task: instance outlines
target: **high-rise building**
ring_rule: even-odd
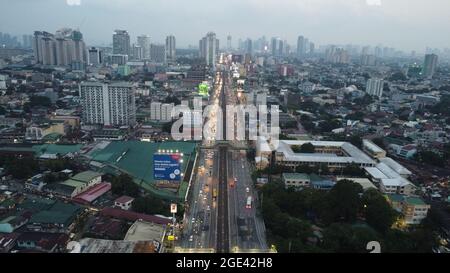
[[[367,81],[366,88],[366,93],[373,96],[380,98],[382,97],[384,85],[384,81],[381,79],[372,78]]]
[[[83,36],[80,31],[74,30],[67,28],[59,29],[55,34],[47,33],[49,32],[36,31],[34,36],[33,47],[35,59],[36,63],[46,65],[68,66],[74,63],[80,64],[82,68],[87,61],[87,52],[85,44],[83,40]]]
[[[216,61],[219,50],[219,41],[220,40],[216,39],[216,34],[213,32],[208,32],[206,36],[202,38],[199,42],[200,57],[205,59],[206,65],[213,69],[215,69]]]
[[[171,35],[170,35],[166,37],[166,61],[169,63],[175,63],[176,61],[176,41],[175,36]]]
[[[26,34],[28,35],[23,35],[22,38],[22,47],[28,49],[28,48],[32,48],[33,38],[33,37],[34,36]]]
[[[128,55],[120,54],[112,54],[110,58],[111,64],[121,65],[125,65],[128,61]]]
[[[438,61],[438,56],[435,54],[426,54],[425,56],[423,69],[423,73],[424,77],[428,78],[432,78],[436,70]]]
[[[142,49],[143,59],[149,60],[150,58],[150,47],[151,43],[150,36],[146,35],[142,35],[137,37],[137,43]]]
[[[153,120],[161,120],[161,102],[152,102],[150,105],[150,119]]]
[[[305,55],[306,49],[305,47],[306,45],[304,36],[299,36],[297,42],[297,57],[303,57]]]
[[[115,30],[113,34],[113,54],[117,54],[130,55],[130,37],[127,31],[125,30]]]
[[[150,106],[150,119],[153,120],[165,122],[169,122],[172,121],[172,110],[175,104],[171,103],[172,104],[157,102],[152,102]]]
[[[90,53],[88,54],[89,60],[89,65],[91,65],[95,66],[99,65],[103,63],[103,59],[102,52],[100,49],[93,47],[91,48],[90,48],[88,52]]]
[[[136,121],[136,116],[135,97],[133,87],[130,83],[113,83],[109,84],[96,82],[84,82],[79,85],[79,91],[82,109],[82,121],[87,124],[111,126],[125,126],[134,125]]]
[[[166,50],[165,45],[163,45],[151,44],[151,61],[157,63],[166,63]]]
[[[143,48],[139,45],[133,44],[131,52],[132,58],[134,60],[140,60],[144,59]]]
[[[364,66],[375,66],[376,64],[376,59],[375,55],[370,54],[365,55],[367,54],[361,56],[361,65]]]
[[[252,55],[253,53],[253,44],[251,39],[249,37],[247,40],[246,38],[245,45],[245,54],[247,54]]]
[[[284,53],[285,49],[285,45],[282,39],[275,37],[271,39],[271,52],[273,56],[277,57],[281,57]]]
[[[312,41],[310,44],[309,53],[311,55],[313,55],[315,52],[315,45]]]
[[[227,37],[227,50],[230,51],[232,50],[232,37],[233,36],[229,35]]]

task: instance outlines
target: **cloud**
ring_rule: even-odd
[[[381,0],[366,0],[367,5],[372,6],[381,6],[382,2],[381,4]]]
[[[54,31],[62,27],[80,28],[87,42],[91,44],[101,43],[110,44],[112,31],[117,28],[129,30],[134,42],[135,36],[142,34],[149,34],[154,42],[163,42],[166,34],[174,34],[177,38],[177,45],[196,45],[201,37],[208,31],[215,31],[223,43],[227,34],[232,34],[234,43],[240,38],[257,38],[265,34],[267,38],[277,35],[295,45],[297,36],[303,34],[318,44],[337,43],[382,44],[404,48],[421,50],[427,46],[442,47],[450,45],[450,36],[446,34],[450,28],[450,0],[282,0],[38,0],[16,0],[12,1],[0,0],[9,4],[3,5],[0,20],[0,31],[19,34],[31,33],[35,30],[43,30]]]
[[[81,0],[66,0],[67,5],[72,6],[80,6],[81,4]]]

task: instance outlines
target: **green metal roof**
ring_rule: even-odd
[[[404,196],[403,196],[399,194],[387,194],[388,198],[393,202],[402,202],[404,200]]]
[[[55,200],[40,198],[27,198],[26,200],[21,203],[18,207],[27,210],[37,210],[35,211],[47,209],[51,207],[56,202]]]
[[[94,151],[90,153],[92,160],[110,165],[106,168],[101,170],[110,173],[112,168],[130,174],[138,185],[164,199],[179,199],[183,198],[187,187],[186,183],[182,182],[177,194],[167,190],[155,188],[155,182],[153,178],[153,155],[160,150],[172,150],[174,153],[177,149],[179,153],[183,153],[183,162],[181,168],[183,173],[186,173],[189,163],[195,155],[196,143],[190,142],[152,142],[130,141],[114,141],[103,149]]]
[[[286,179],[293,180],[291,179],[300,180],[310,180],[310,176],[308,174],[302,173],[283,173],[283,178]]]
[[[60,183],[60,184],[68,186],[75,188],[82,187],[86,185],[86,183],[84,182],[79,181],[71,179],[69,179],[67,180]]]
[[[0,223],[1,224],[9,223],[17,217],[15,216],[11,216],[7,217],[1,220]]]
[[[405,200],[405,202],[411,205],[415,205],[419,206],[422,205],[426,205],[426,204],[421,198],[417,197],[406,197]]]
[[[64,156],[65,155],[69,153],[75,153],[80,151],[83,146],[82,144],[70,145],[50,144],[45,144],[41,145],[34,145],[32,148],[38,157],[42,155],[43,154],[59,154]]]
[[[77,174],[70,179],[74,180],[87,183],[88,182],[102,175],[102,174],[97,172],[91,171],[86,171]]]
[[[79,205],[68,204],[58,201],[52,207],[47,210],[41,211],[35,214],[31,217],[30,222],[34,223],[51,224],[55,223],[60,224],[67,226],[72,222],[74,218],[81,209]]]
[[[42,141],[46,142],[47,141],[55,141],[59,139],[62,135],[63,134],[55,133],[51,133],[46,135],[42,138]]]

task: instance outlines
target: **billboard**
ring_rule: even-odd
[[[181,181],[181,155],[177,154],[154,154],[153,159],[153,165],[154,179],[156,180]]]
[[[209,88],[208,84],[204,83],[200,83],[198,87],[199,95],[206,97],[209,96]]]

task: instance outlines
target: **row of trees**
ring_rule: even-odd
[[[384,252],[426,252],[431,251],[431,246],[434,241],[432,232],[420,230],[411,233],[390,229],[398,217],[398,213],[394,211],[384,197],[376,189],[370,189],[364,192],[360,185],[343,179],[337,183],[333,189],[328,192],[307,188],[300,191],[296,191],[292,189],[285,189],[281,182],[272,182],[264,186],[262,190],[263,200],[262,208],[263,214],[268,230],[268,238],[276,244],[279,252],[367,252],[366,246],[369,241],[381,241]],[[312,222],[323,228],[323,237],[321,242],[316,245],[309,244],[308,240],[313,234]]]
[[[0,159],[0,166],[5,169],[6,173],[10,175],[16,179],[25,179],[29,178],[39,172],[39,162],[32,157],[26,157],[6,156],[2,156]]]

